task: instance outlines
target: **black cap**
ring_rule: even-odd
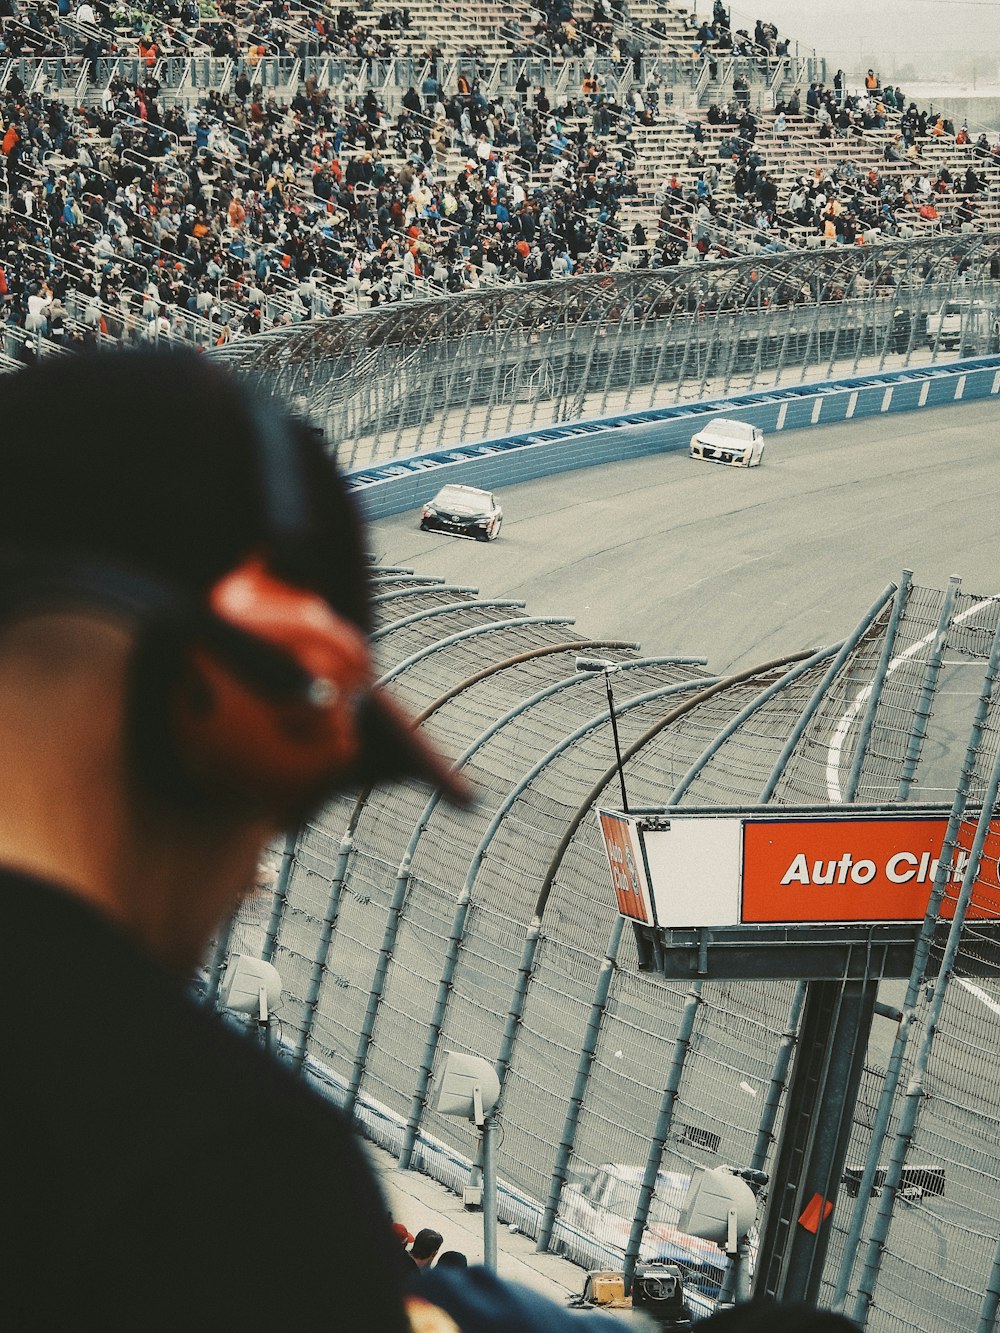
[[[5,602],[18,569],[73,567],[90,571],[91,600],[100,600],[101,569],[122,570],[124,578],[107,595],[141,619],[161,613],[165,596],[207,612],[207,597],[218,581],[257,552],[265,551],[276,574],[321,595],[334,611],[368,635],[371,625],[368,563],[361,520],[339,472],[310,429],[292,421],[280,406],[263,402],[223,366],[193,352],[146,350],[56,358],[3,378],[3,427],[0,433],[0,548],[8,553]],[[373,688],[361,704],[362,754],[355,777],[362,783],[407,776],[423,777],[460,804],[469,800],[469,788],[384,691]]]

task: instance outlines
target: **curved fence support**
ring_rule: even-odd
[[[625,922],[624,917],[618,916],[614,922],[605,955],[599,968],[598,977],[573,1086],[538,1232],[536,1250],[543,1253],[549,1247],[562,1189],[568,1174],[568,1165],[575,1142],[576,1132],[585,1098],[591,1069],[595,1058],[603,1020],[606,1011]]]
[[[873,1230],[866,1250],[863,1270],[852,1315],[857,1323],[866,1326],[906,1157],[915,1130],[918,1114],[924,1095],[924,1086],[934,1038],[939,1024],[947,990],[954,968],[963,926],[978,875],[983,850],[1000,789],[1000,756],[999,752],[995,759],[963,877],[941,962],[934,984],[924,1023],[920,1046],[911,1075],[887,1166]],[[946,869],[950,863],[950,849],[946,845],[940,858]]]
[[[218,1002],[219,990],[234,926],[234,916],[230,915],[226,920],[217,938],[209,969],[207,983],[203,999],[206,1005],[213,1008]]]
[[[273,962],[276,950],[278,933],[287,903],[288,886],[295,863],[295,854],[298,843],[299,830],[286,834],[283,844],[279,872],[273,895],[270,913],[263,943],[261,956],[264,961]]]
[[[911,589],[912,571],[904,570],[900,579],[889,620],[878,665],[871,684],[867,689],[867,701],[848,778],[845,800],[853,803],[860,783],[863,765],[876,714],[895,648],[900,620]]]
[[[941,669],[948,628],[961,581],[953,576],[949,581],[945,597],[943,601],[933,645],[926,664],[924,680],[920,698],[913,714],[913,721],[902,775],[899,786],[899,800],[908,799],[922,748],[931,711],[931,705]]]
[[[1000,1308],[1000,1238],[998,1240],[990,1275],[983,1301],[976,1333],[994,1333],[997,1327],[998,1308]]]
[[[795,986],[787,1020],[776,1053],[758,1127],[757,1135],[749,1164],[749,1170],[760,1172],[764,1170],[775,1137],[774,1132],[782,1097],[786,1090],[791,1059],[798,1039],[799,1025],[807,994],[807,983],[799,982]],[[737,1266],[731,1263],[726,1271],[719,1295],[720,1304],[733,1299],[737,1278]]]
[[[323,976],[338,918],[347,868],[353,845],[352,835],[349,830],[341,840],[334,876],[331,883],[316,951],[310,972],[304,1004],[305,1011],[303,1023],[292,1052],[292,1063],[297,1068],[302,1067],[316,1015]]]
[[[376,683],[383,685],[396,678],[418,662],[453,645],[479,636],[513,628],[539,625],[572,626],[576,621],[571,617],[544,616],[540,617],[520,617],[478,625],[459,631],[444,639],[436,640],[426,645],[382,674]]]
[[[507,599],[480,599],[476,597],[471,597],[466,600],[434,606],[392,621],[385,622],[371,633],[369,640],[375,644],[390,634],[415,623],[458,612],[481,608],[522,609],[527,605],[523,601]],[[468,589],[469,593],[474,593],[475,589]]]
[[[385,985],[385,981],[397,937],[400,922],[410,881],[410,856],[404,856],[397,873],[380,950],[359,1037],[359,1041],[351,1073],[345,1104],[345,1112],[352,1115],[358,1094]]]
[[[690,986],[683,1010],[659,1113],[650,1146],[624,1259],[624,1280],[626,1293],[630,1291],[665,1145],[671,1126],[674,1106],[676,1102],[698,1010],[701,1004],[702,982],[696,981]]]
[[[774,1139],[774,1130],[781,1101],[787,1082],[789,1068],[797,1040],[799,1025],[806,996],[806,983],[799,982],[795,986],[787,1020],[777,1051],[749,1166],[752,1170],[763,1171],[769,1151]]]

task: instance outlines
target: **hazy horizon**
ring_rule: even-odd
[[[752,31],[756,17],[775,24],[780,34],[798,41],[801,55],[813,49],[834,68],[841,66],[849,75],[875,66],[887,80],[962,82],[970,87],[1000,83],[1000,0],[885,0],[881,5],[870,0],[814,0],[807,6],[799,0],[754,0],[755,8],[748,8],[750,0],[740,0],[732,9],[733,25]],[[711,11],[710,0],[698,0],[699,16]]]

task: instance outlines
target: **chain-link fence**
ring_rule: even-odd
[[[922,367],[944,359],[995,352],[1000,346],[1000,234],[963,234],[918,241],[761,253],[749,259],[632,271],[496,288],[434,300],[414,300],[238,341],[216,352],[323,426],[344,467],[351,468],[462,442],[527,431],[540,426],[851,374]]]
[[[285,1048],[350,1106],[369,1133],[406,1162],[459,1185],[476,1150],[473,1129],[435,1111],[435,1079],[448,1049],[486,1056],[502,1075],[501,1209],[504,1219],[589,1267],[624,1261],[639,1210],[640,1178],[652,1159],[658,1181],[637,1254],[683,1262],[692,1288],[712,1298],[724,1276],[721,1252],[676,1230],[678,1195],[694,1167],[722,1162],[766,1170],[771,1164],[804,989],[790,981],[675,983],[641,970],[634,940],[614,910],[595,808],[620,802],[604,679],[576,670],[579,652],[615,659],[615,708],[631,807],[863,802],[940,801],[942,791],[964,792],[958,837],[977,823],[977,806],[989,801],[997,747],[997,599],[914,587],[906,577],[883,594],[844,643],[718,680],[696,660],[639,658],[635,646],[584,641],[563,621],[443,588],[397,570],[376,574],[379,668],[436,739],[457,756],[480,793],[477,809],[459,814],[413,784],[340,798],[283,850],[274,899],[239,926],[240,948],[273,956],[286,986],[280,1013]],[[997,912],[996,846],[988,840],[973,899],[980,911],[962,930],[948,988],[934,981],[943,945],[934,933],[895,1022],[902,1040],[883,1058],[872,1048],[859,1099],[822,1290],[878,1330],[994,1328],[1000,1181],[995,1070],[1000,1049],[1000,987],[991,979],[997,956],[982,927]]]

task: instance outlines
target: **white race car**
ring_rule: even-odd
[[[745,467],[758,466],[762,460],[764,445],[764,434],[760,428],[741,421],[720,418],[713,420],[690,438],[690,457],[732,466]]]

